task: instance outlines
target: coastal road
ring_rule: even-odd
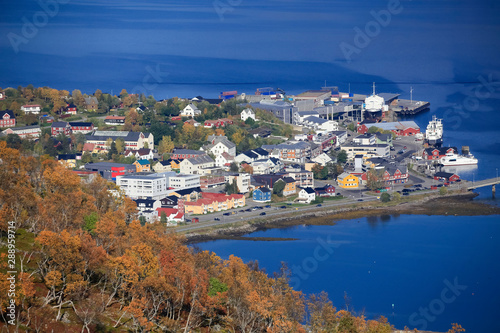
[[[260,219],[264,220],[294,212],[308,212],[328,208],[347,205],[363,201],[372,201],[379,200],[374,196],[363,196],[363,198],[347,198],[331,201],[326,201],[319,207],[312,205],[298,207],[290,206],[285,204],[281,205],[288,207],[284,209],[274,206],[270,208],[259,209],[254,211],[234,214],[229,216],[225,216],[219,213],[215,213],[202,216],[195,216],[201,219],[199,223],[192,223],[188,225],[180,226],[175,228],[175,232],[181,232],[194,231],[198,229],[209,227],[219,226],[233,223]],[[215,217],[220,218],[220,221],[214,221]],[[260,215],[263,211],[267,215]],[[244,209],[249,208],[246,205]]]
[[[200,223],[192,223],[188,225],[179,226],[171,229],[177,232],[192,232],[203,228],[227,225],[234,223],[254,220],[258,219],[263,220],[271,219],[286,214],[294,212],[309,212],[328,208],[346,206],[361,202],[366,202],[379,200],[376,196],[345,192],[345,198],[332,201],[326,201],[319,207],[315,205],[311,205],[296,207],[283,204],[279,207],[274,205],[270,208],[258,209],[251,212],[238,212],[229,216],[223,215],[223,212],[219,212],[201,216],[194,216],[200,219]],[[436,190],[422,190],[409,193],[409,196],[424,194],[436,193]],[[246,209],[261,205],[263,205],[249,200],[249,204],[241,209]],[[279,208],[286,205],[287,209]],[[263,211],[267,215],[260,215]],[[213,220],[218,217],[220,221]]]

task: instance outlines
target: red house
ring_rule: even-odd
[[[94,126],[93,123],[89,122],[69,122],[71,129],[72,132],[75,133],[88,133],[93,131],[94,130]]]
[[[233,122],[231,119],[225,118],[220,118],[222,119],[212,120],[206,120],[204,123],[204,127],[207,128],[217,127],[216,128],[222,127],[233,124]]]
[[[440,158],[445,157],[447,153],[457,153],[457,149],[454,147],[441,147],[437,148],[428,148],[424,149],[422,156],[424,160],[439,160]]]
[[[383,130],[390,130],[398,136],[412,136],[420,133],[420,129],[418,125],[413,121],[400,121],[396,122],[388,122],[372,123],[368,123],[362,124],[357,127],[357,133],[364,134],[368,132],[369,128],[374,126]]]
[[[454,182],[458,181],[460,178],[457,174],[445,172],[436,172],[434,175],[434,179],[447,182],[447,183]]]
[[[67,114],[71,114],[76,115],[77,113],[77,109],[76,104],[75,106],[72,102],[71,104],[67,104],[66,112]]]
[[[398,166],[389,164],[385,165],[384,166],[383,180],[385,185],[402,184],[407,182],[409,176],[407,167],[403,165]],[[368,178],[367,171],[361,175],[362,182],[366,184]]]
[[[67,122],[53,122],[51,126],[51,134],[52,136],[56,136],[60,134],[65,134],[63,135],[69,136],[71,133],[71,127],[69,123]]]
[[[314,188],[314,190],[316,194],[316,196],[325,197],[334,196],[336,195],[335,188],[333,185],[328,184],[326,185],[318,188]]]
[[[16,123],[15,115],[14,115],[13,111],[9,110],[3,110],[5,111],[0,111],[0,127],[15,127]]]

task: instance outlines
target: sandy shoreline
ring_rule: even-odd
[[[294,215],[292,214],[266,221],[258,220],[246,223],[236,226],[230,226],[205,232],[191,233],[186,234],[186,243],[190,244],[220,239],[227,239],[253,241],[292,241],[295,239],[251,237],[243,237],[243,236],[256,231],[277,228],[284,228],[296,225],[331,225],[340,220],[361,218],[371,216],[396,215],[406,214],[411,215],[449,215],[466,216],[495,215],[500,214],[500,207],[490,205],[476,202],[472,200],[477,194],[470,192],[457,194],[444,197],[431,196],[411,202],[391,206],[379,207],[373,207],[369,205],[356,207],[348,207],[333,209],[325,209],[312,212],[305,212]]]

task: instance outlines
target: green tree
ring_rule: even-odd
[[[165,212],[162,211],[161,214],[160,218],[160,222],[164,225],[166,225],[167,221],[167,217],[165,213]]]
[[[113,157],[114,154],[115,156],[118,152],[116,147],[116,143],[113,141],[111,144],[110,148],[108,152],[108,159],[112,159]]]
[[[225,184],[225,193],[229,195],[234,194],[239,192],[239,190],[237,186],[236,182],[233,178],[233,180],[231,183],[227,182]]]
[[[328,175],[328,169],[318,164],[315,164],[312,169],[314,179],[320,179],[322,180],[327,179]]]
[[[283,180],[278,180],[278,181],[274,183],[273,189],[273,193],[280,197],[284,196],[283,195],[283,192],[286,184],[285,183]]]
[[[239,170],[238,164],[236,162],[232,162],[230,165],[230,171],[233,172],[238,172]]]
[[[93,232],[96,227],[97,223],[99,219],[98,214],[95,212],[93,212],[88,215],[84,216],[84,222],[83,229],[87,231],[92,234],[93,234]]]
[[[392,197],[392,201],[399,202],[401,199],[401,195],[399,193],[395,192],[396,193],[393,193]]]
[[[373,134],[378,133],[382,131],[381,129],[375,126],[371,126],[368,130],[368,131],[369,134]]]
[[[338,153],[337,158],[337,162],[343,164],[347,162],[347,152],[344,150],[342,150]]]
[[[386,192],[385,192],[381,194],[380,199],[381,201],[385,203],[390,201],[391,200],[390,195]]]
[[[245,120],[245,124],[252,126],[255,122],[255,121],[254,119],[249,117],[250,118],[248,118]]]
[[[354,124],[354,123],[350,123],[347,127],[347,129],[353,132],[357,131],[356,130],[356,128]]]
[[[228,289],[228,285],[222,282],[218,279],[214,277],[210,277],[209,282],[209,288],[208,295],[211,296],[215,296],[220,293],[226,292]]]

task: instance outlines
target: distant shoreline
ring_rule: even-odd
[[[285,238],[257,237],[242,237],[256,231],[279,228],[285,228],[297,225],[333,225],[340,220],[362,218],[372,216],[395,215],[442,215],[467,216],[500,215],[500,207],[493,206],[483,203],[475,202],[471,199],[479,195],[472,192],[454,194],[447,196],[430,196],[417,200],[392,206],[374,207],[369,205],[334,209],[325,209],[312,212],[307,212],[296,214],[292,214],[264,221],[260,219],[232,225],[224,228],[201,231],[185,234],[187,244],[193,244],[221,239],[232,240],[261,241],[292,241],[295,239]]]

